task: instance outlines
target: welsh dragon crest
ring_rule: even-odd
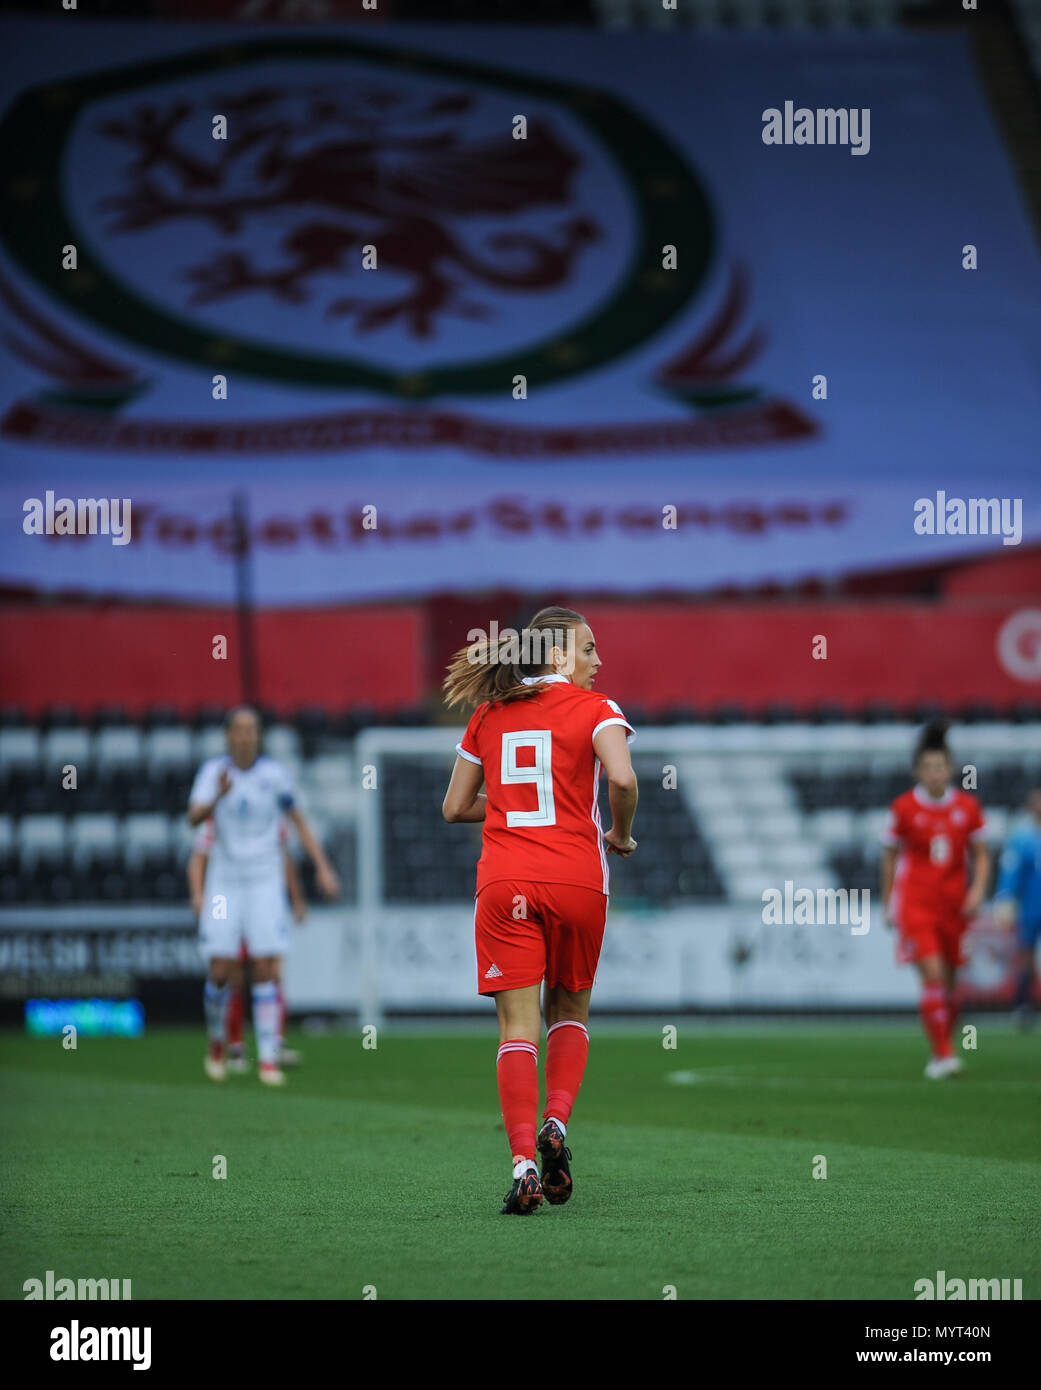
[[[414,337],[428,338],[446,313],[481,320],[497,312],[472,293],[482,285],[502,291],[539,292],[565,283],[581,250],[601,232],[591,216],[564,217],[548,233],[509,227],[483,233],[479,241],[467,233],[467,221],[516,218],[532,208],[568,208],[580,159],[545,118],[532,121],[525,140],[514,140],[510,132],[474,139],[459,128],[474,99],[461,91],[421,100],[388,87],[362,90],[347,99],[317,85],[292,92],[257,85],[233,97],[215,97],[212,109],[228,116],[228,139],[213,141],[215,157],[203,160],[184,130],[196,113],[190,100],[138,105],[128,114],[99,123],[99,134],[132,149],[129,191],[100,200],[112,234],[125,236],[163,223],[201,221],[232,241],[261,219],[296,214],[296,225],[280,235],[276,261],[265,260],[252,245],[222,251],[183,269],[191,304],[202,305],[258,292],[288,303],[318,303],[329,317],[349,316],[358,332],[370,332],[398,320]],[[408,283],[404,293],[374,293],[362,264],[362,249],[375,245],[380,269],[393,272],[392,286]]]

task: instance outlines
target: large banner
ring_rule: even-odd
[[[3,346],[0,584],[225,601],[230,593],[229,494],[245,492],[262,602],[373,598],[494,584],[680,590],[970,556],[1041,536],[1036,440],[1041,408],[1041,263],[1007,159],[960,37],[928,35],[652,35],[447,26],[313,29],[68,23],[65,18],[4,24],[0,270]],[[115,518],[131,500],[128,534],[64,535]]]

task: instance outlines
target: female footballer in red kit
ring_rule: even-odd
[[[947,723],[935,720],[922,731],[915,748],[912,766],[917,784],[892,802],[882,858],[882,896],[888,925],[898,927],[898,961],[914,963],[921,979],[920,1018],[933,1053],[924,1073],[930,1079],[943,1079],[963,1070],[952,1044],[957,1017],[956,978],[958,967],[964,963],[961,941],[984,898],[990,862],[985,840],[985,823],[977,798],[950,785],[955,768],[946,740]],[[972,860],[972,881],[966,885],[966,857]]]
[[[447,822],[483,822],[483,848],[478,866],[475,911],[478,992],[495,998],[500,1036],[497,1064],[499,1098],[513,1162],[513,1183],[501,1213],[531,1215],[545,1200],[562,1205],[571,1195],[570,1151],[565,1145],[567,1126],[588,1058],[588,1005],[603,939],[608,893],[608,853],[628,856],[637,848],[631,833],[638,789],[626,744],[634,732],[615,703],[593,690],[601,663],[592,632],[580,613],[552,606],[540,611],[519,635],[508,630],[458,651],[444,683],[446,703],[477,706],[462,739],[442,810]],[[543,1016],[546,1024],[546,1100],[539,1128],[537,1062]],[[607,773],[613,826],[603,832],[597,797],[601,766]]]

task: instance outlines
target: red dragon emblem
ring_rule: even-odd
[[[249,220],[288,209],[314,214],[279,239],[280,262],[264,266],[250,249],[228,250],[184,270],[192,304],[201,305],[260,290],[285,302],[303,303],[324,292],[327,316],[353,316],[355,329],[366,333],[398,320],[417,338],[429,338],[442,313],[487,319],[494,311],[465,295],[466,285],[481,284],[507,291],[545,291],[567,281],[580,250],[601,235],[590,216],[567,218],[547,235],[531,230],[486,231],[481,242],[466,234],[465,219],[513,217],[536,208],[568,207],[580,159],[545,119],[533,119],[523,142],[509,134],[469,139],[457,127],[474,100],[464,92],[418,102],[391,90],[361,91],[350,106],[317,86],[306,90],[302,115],[295,120],[285,110],[285,91],[258,87],[235,98],[215,99],[212,109],[228,115],[229,139],[213,143],[219,152],[211,163],[200,159],[180,132],[194,109],[188,101],[139,106],[128,116],[100,124],[102,135],[133,147],[129,192],[103,200],[102,207],[114,214],[110,232],[128,233],[178,219],[203,220],[227,238],[237,235]],[[369,242],[377,247],[379,267],[410,279],[408,291],[394,298],[328,292],[329,274],[364,281],[361,250]]]

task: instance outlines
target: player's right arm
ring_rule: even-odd
[[[197,826],[210,817],[221,799],[230,790],[232,783],[230,773],[226,765],[222,765],[218,770],[216,764],[204,764],[197,775],[190,794],[187,818],[189,826]]]
[[[187,874],[192,912],[197,917],[201,915],[206,875],[210,854],[213,847],[215,836],[215,828],[212,821],[207,821],[196,830],[191,853],[187,865]]]
[[[624,726],[616,723],[600,729],[593,739],[594,750],[608,778],[608,789],[612,820],[611,828],[605,833],[604,838],[608,845],[608,850],[626,858],[636,849],[637,843],[630,835],[638,799],[637,779],[632,766]]]
[[[208,852],[196,848],[192,850],[188,860],[187,873],[191,907],[193,915],[198,917],[201,912],[206,871],[208,859]]]
[[[487,797],[481,790],[484,780],[483,769],[480,763],[475,763],[461,753],[457,758],[442,807],[443,817],[448,823],[470,823],[484,821],[487,809]]]
[[[880,859],[881,885],[881,894],[884,922],[889,927],[894,926],[890,908],[890,902],[895,876],[895,868],[900,846],[901,824],[899,802],[894,802],[890,809],[890,820],[882,836],[883,847]]]
[[[450,823],[479,823],[485,820],[488,805],[486,793],[482,791],[484,776],[477,735],[483,719],[483,704],[473,713],[462,738],[456,746],[457,756],[442,808],[443,818]]]
[[[895,867],[898,851],[896,847],[887,844],[883,846],[881,857],[881,892],[884,920],[887,926],[894,926],[890,913],[889,906],[894,880]]]

